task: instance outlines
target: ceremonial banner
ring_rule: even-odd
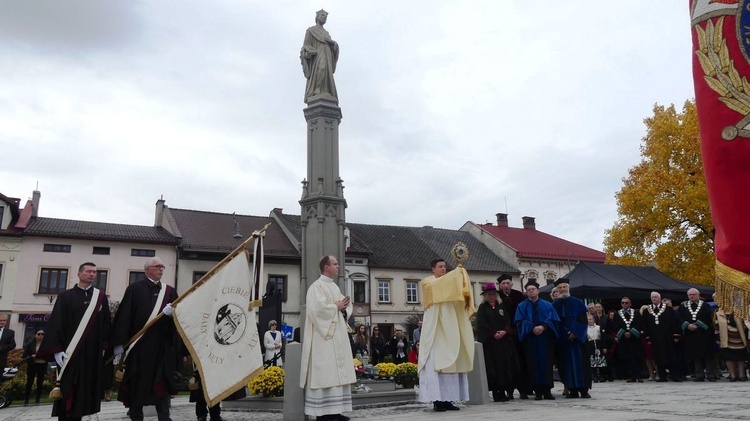
[[[249,266],[249,255],[243,244],[196,283],[197,287],[183,297],[174,310],[175,323],[195,362],[199,372],[205,399],[209,406],[213,406],[237,390],[247,385],[250,380],[263,371],[263,357],[257,328],[255,310],[248,304],[254,299],[253,278]],[[262,235],[256,238],[256,249],[255,261],[263,260],[262,249],[257,244],[262,241]]]
[[[691,0],[690,5],[693,48],[693,73],[703,162],[715,232],[716,278],[716,300],[720,306],[745,318],[749,315],[750,295],[750,202],[750,80],[750,0]]]

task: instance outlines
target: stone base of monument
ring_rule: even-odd
[[[360,382],[362,386],[369,388],[369,393],[376,392],[381,392],[396,391],[396,385],[394,381],[386,380],[363,380]],[[352,393],[361,393],[353,389]]]

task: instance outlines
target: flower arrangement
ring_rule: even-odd
[[[409,389],[413,388],[418,382],[418,366],[410,362],[406,362],[400,364],[396,366],[393,372],[393,375],[397,384],[402,385],[404,388]]]
[[[355,372],[357,378],[361,378],[365,372],[365,368],[363,363],[359,360],[356,358],[354,358],[353,361]]]
[[[395,369],[396,369],[396,364],[392,363],[380,363],[375,366],[375,367],[378,371],[378,375],[381,377],[392,377]]]
[[[277,366],[269,366],[259,375],[249,382],[248,387],[251,394],[261,394],[265,397],[274,397],[283,396],[284,392],[284,382],[285,374],[283,369]]]

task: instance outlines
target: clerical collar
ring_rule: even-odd
[[[159,285],[160,283],[160,281],[156,281],[148,277],[145,278],[147,279],[153,283],[155,285]]]
[[[333,279],[325,275],[321,274],[320,279],[327,282],[333,282]]]
[[[90,290],[93,286],[93,282],[92,284],[85,288],[83,288],[79,285],[81,284],[76,284],[77,287],[82,290],[86,291]]]

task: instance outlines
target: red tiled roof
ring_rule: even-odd
[[[519,228],[498,226],[489,224],[474,224],[515,250],[519,258],[538,258],[596,262],[603,263],[605,259],[605,253],[579,244],[574,243],[534,229]]]

